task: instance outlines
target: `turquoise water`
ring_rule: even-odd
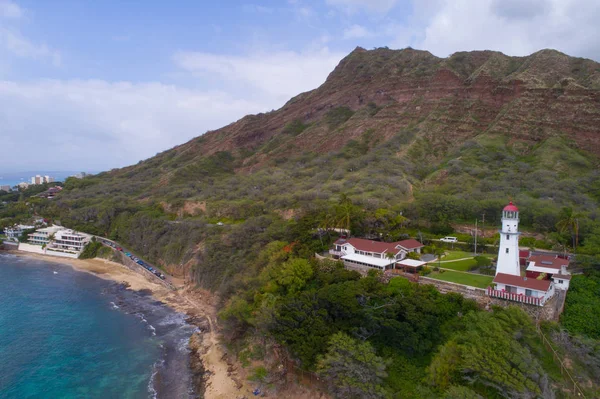
[[[132,293],[115,284],[85,273],[75,272],[69,267],[0,253],[0,399],[47,398],[102,398],[195,397],[191,392],[186,343],[194,328],[185,324],[183,316],[173,312],[146,295]],[[174,368],[177,375],[171,375],[169,367]],[[159,372],[161,387],[156,381]]]

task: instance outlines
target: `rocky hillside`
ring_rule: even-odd
[[[265,114],[251,115],[221,129],[210,132],[138,164],[70,183],[48,212],[70,226],[119,239],[168,266],[170,270],[183,273],[198,265],[218,263],[205,239],[214,232],[201,226],[223,222],[245,228],[253,225],[257,218],[269,217],[254,234],[266,231],[274,218],[295,219],[309,211],[327,213],[328,206],[346,197],[369,213],[384,209],[405,214],[415,230],[456,221],[470,221],[485,212],[490,223],[509,195],[522,207],[522,224],[543,232],[554,231],[561,207],[568,206],[584,211],[592,221],[600,214],[598,204],[600,200],[600,64],[590,60],[570,57],[553,50],[543,50],[526,57],[511,57],[492,51],[460,52],[442,60],[425,51],[379,49],[368,51],[358,48],[342,60],[320,88],[296,96],[278,110]],[[378,221],[363,215],[355,228],[364,233],[376,232]],[[219,245],[237,245],[239,241],[224,239],[219,235]],[[230,263],[243,266],[242,255]],[[147,246],[149,239],[160,244]]]
[[[526,57],[511,57],[493,51],[459,52],[445,59],[436,57],[428,52],[410,49],[394,50],[382,48],[369,51],[358,48],[340,62],[321,87],[294,97],[279,110],[264,114],[246,116],[239,121],[163,153],[148,162],[169,174],[164,179],[176,178],[175,170],[197,163],[201,158],[225,151],[237,159],[236,170],[253,171],[276,159],[307,151],[323,153],[339,150],[352,139],[358,139],[366,132],[373,132],[371,140],[388,140],[404,128],[419,127],[422,133],[415,139],[426,140],[429,147],[427,157],[440,160],[449,150],[481,134],[505,135],[523,151],[551,137],[567,137],[579,148],[600,156],[600,64],[590,60],[570,57],[554,50],[543,50]]]

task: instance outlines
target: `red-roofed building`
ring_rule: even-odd
[[[541,306],[555,294],[555,289],[568,289],[570,278],[566,270],[569,261],[553,255],[531,255],[530,251],[519,250],[519,233],[518,229],[519,217],[519,209],[511,202],[502,210],[502,227],[500,233],[500,241],[498,259],[496,266],[496,274],[493,282],[495,286],[488,288],[488,296],[534,305]],[[526,276],[522,276],[521,267],[527,265]]]
[[[570,276],[567,269],[570,263],[568,259],[565,259],[556,255],[533,255],[529,257],[526,272],[526,276],[530,278],[544,279],[549,280],[554,280],[558,288],[563,289],[568,289],[570,280],[570,278],[564,278],[556,279],[555,276]]]
[[[424,245],[418,241],[413,239],[409,239],[390,243],[357,238],[351,238],[349,239],[338,239],[330,251],[330,254],[343,260],[346,266],[367,270],[373,268],[381,270],[394,269],[397,261],[405,259],[408,253],[413,252],[420,253]]]
[[[492,282],[496,285],[495,289],[491,287],[487,288],[489,296],[541,306],[554,295],[554,286],[552,281],[511,275],[502,273],[498,273]]]
[[[520,266],[524,267],[527,266],[527,262],[531,254],[529,250],[519,250],[519,260]]]

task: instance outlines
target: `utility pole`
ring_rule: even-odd
[[[476,218],[475,225],[475,233],[474,248],[474,252],[476,256],[477,254],[477,234],[478,236],[477,227],[477,220]]]

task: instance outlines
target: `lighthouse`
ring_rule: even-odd
[[[518,225],[519,221],[519,209],[511,202],[503,209],[502,216],[502,227],[500,231],[500,241],[498,257],[496,269],[496,276],[500,273],[517,276],[520,276],[519,249],[518,241],[519,239]]]

